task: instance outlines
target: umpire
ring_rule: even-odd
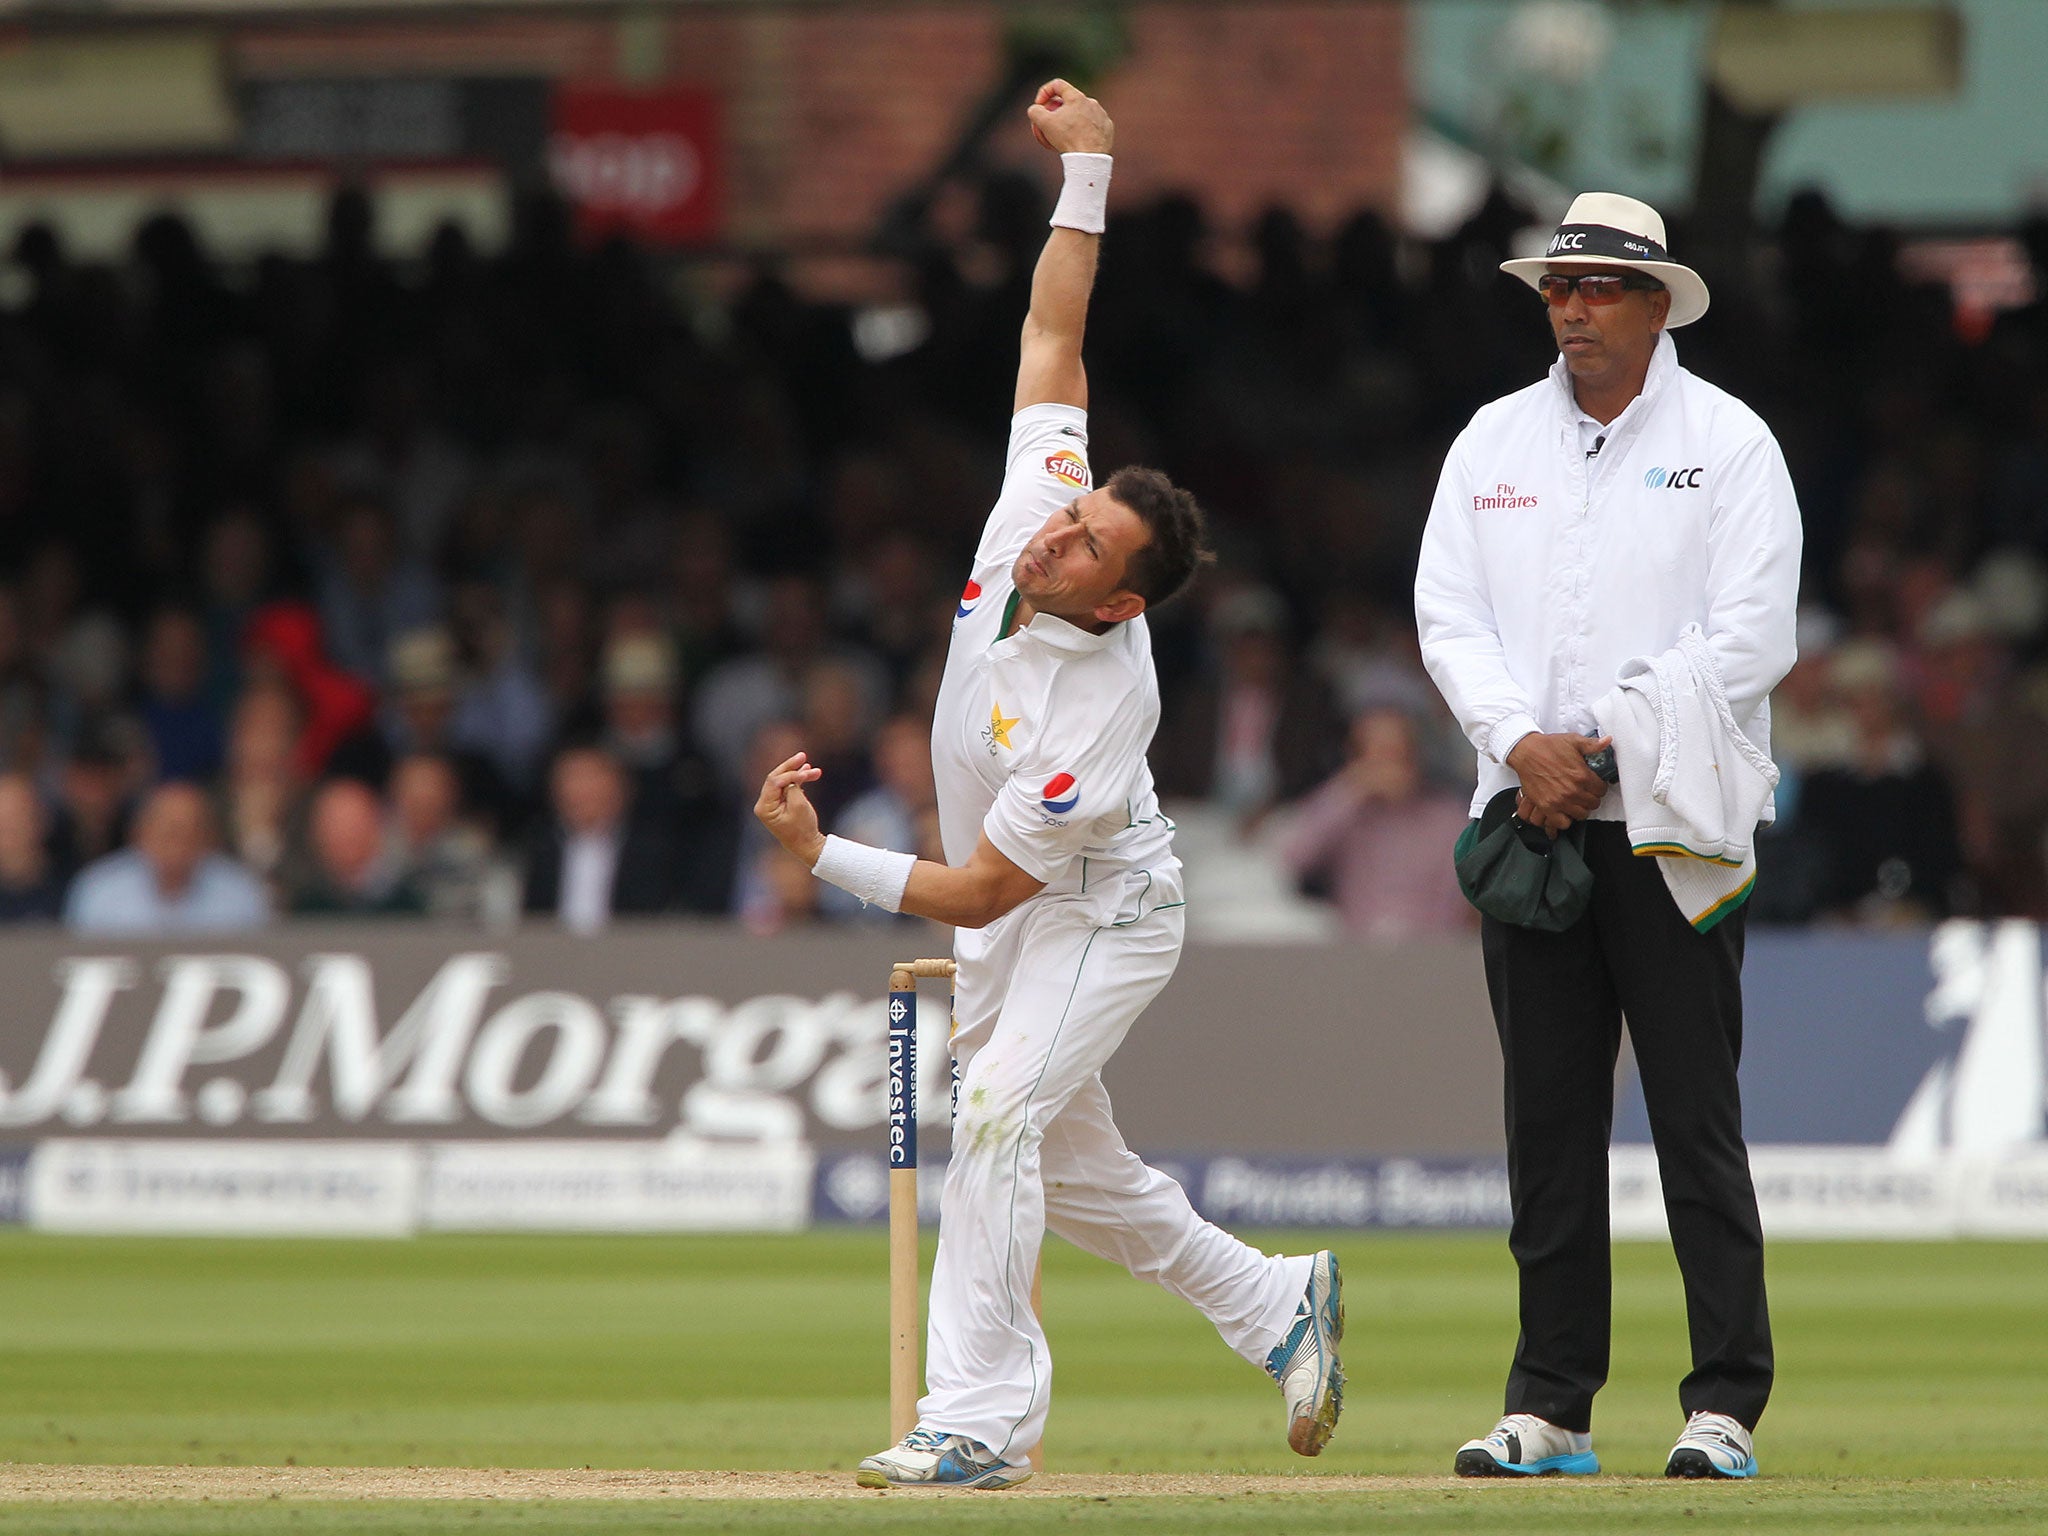
[[[1801,535],[1797,507],[1778,444],[1754,411],[1681,367],[1669,333],[1707,311],[1706,283],[1667,253],[1662,217],[1634,198],[1592,192],[1577,197],[1542,257],[1501,264],[1542,296],[1560,355],[1546,379],[1482,407],[1451,448],[1428,520],[1415,590],[1425,664],[1479,755],[1473,816],[1506,790],[1522,823],[1566,836],[1593,878],[1583,913],[1545,929],[1484,917],[1481,948],[1504,1063],[1505,1117],[1521,1327],[1498,1426],[1458,1450],[1455,1471],[1468,1476],[1596,1473],[1590,1409],[1610,1367],[1611,1276],[1607,1158],[1619,1037],[1626,1018],[1656,1144],[1668,1222],[1685,1289],[1693,1367],[1678,1389],[1687,1422],[1666,1465],[1667,1476],[1752,1477],[1752,1436],[1774,1379],[1760,1227],[1742,1132],[1738,1088],[1745,883],[1697,925],[1678,905],[1659,858],[1634,852],[1627,826],[1632,795],[1647,814],[1649,785],[1625,775],[1615,791],[1586,762],[1602,746],[1592,707],[1629,663],[1670,653],[1697,624],[1737,728],[1768,754],[1768,693],[1792,665]]]

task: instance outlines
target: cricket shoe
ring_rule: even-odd
[[[1283,1391],[1289,1418],[1288,1441],[1294,1451],[1309,1458],[1318,1455],[1329,1442],[1342,1410],[1344,1379],[1338,1355],[1345,1319],[1338,1262],[1333,1252],[1324,1249],[1313,1256],[1309,1281],[1288,1334],[1269,1354],[1264,1368]]]
[[[1755,1477],[1758,1473],[1750,1432],[1731,1416],[1707,1411],[1692,1413],[1668,1460],[1665,1477],[1695,1479],[1738,1479]]]
[[[1486,1437],[1466,1442],[1457,1453],[1453,1469],[1461,1477],[1494,1477],[1593,1474],[1599,1472],[1599,1462],[1592,1450],[1590,1433],[1572,1432],[1532,1414],[1521,1413],[1504,1416]]]
[[[1033,1476],[1029,1463],[1010,1463],[978,1442],[958,1434],[920,1428],[908,1433],[898,1444],[860,1462],[856,1477],[857,1486],[869,1488],[916,1486],[991,1489],[1001,1489],[1019,1485]]]

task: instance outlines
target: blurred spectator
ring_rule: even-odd
[[[1974,590],[1962,589],[1942,600],[1920,624],[1915,691],[1930,756],[1954,789],[1959,838],[1977,889],[1976,904],[2013,915],[2048,916],[2048,876],[2038,850],[2038,829],[2048,822],[2048,721],[2041,689],[2013,671],[2009,650],[1995,630],[1991,605]]]
[[[847,807],[871,788],[875,777],[868,748],[867,699],[862,675],[853,667],[841,660],[824,660],[813,665],[802,680],[800,727],[811,760],[824,774],[808,790],[823,827],[834,828]]]
[[[224,737],[221,715],[205,689],[207,664],[204,631],[196,615],[183,608],[160,609],[148,628],[142,659],[141,720],[154,749],[157,778],[168,780],[205,780],[218,773],[223,761]]]
[[[129,808],[142,779],[137,750],[122,722],[103,720],[86,723],[75,740],[59,774],[59,806],[53,841],[60,869],[68,874],[117,850],[126,839]]]
[[[336,751],[373,726],[374,694],[366,684],[336,667],[326,657],[318,615],[304,603],[280,601],[264,605],[252,615],[244,631],[244,663],[247,676],[253,683],[285,683],[292,690],[300,715],[299,734],[293,750],[293,765],[309,780],[321,774]]]
[[[1287,614],[1277,595],[1261,587],[1239,587],[1216,602],[1208,622],[1219,669],[1190,683],[1165,713],[1151,756],[1160,794],[1205,799],[1238,817],[1245,827],[1254,824],[1277,802],[1298,796],[1330,768],[1338,727],[1326,686],[1319,676],[1290,657],[1284,638]]]
[[[1826,609],[1803,607],[1797,619],[1797,660],[1771,697],[1771,752],[1782,773],[1776,796],[1778,819],[1788,821],[1796,815],[1800,783],[1805,774],[1822,768],[1844,766],[1855,757],[1856,727],[1829,680],[1840,625]]]
[[[575,719],[592,707],[598,648],[595,608],[590,590],[574,577],[562,576],[541,586],[535,599],[533,652],[551,718],[560,726]]]
[[[481,829],[461,819],[461,789],[455,769],[445,757],[419,753],[400,760],[391,774],[392,840],[408,881],[420,892],[428,914],[439,919],[501,923],[517,915],[517,878],[493,856],[490,840]]]
[[[936,597],[937,582],[930,550],[911,532],[898,528],[883,530],[851,546],[858,556],[841,598],[898,689],[934,645],[944,646],[952,606]]]
[[[1808,922],[1823,908],[1831,858],[1822,838],[1803,819],[1804,794],[1809,775],[1824,769],[1844,769],[1856,759],[1857,726],[1831,679],[1841,626],[1832,613],[1814,604],[1802,607],[1797,620],[1797,660],[1771,696],[1771,747],[1780,775],[1773,797],[1775,820],[1758,829],[1759,876],[1749,905],[1753,921],[1769,923]]]
[[[1478,919],[1457,885],[1452,848],[1471,817],[1467,797],[1427,790],[1423,783],[1415,718],[1396,708],[1364,712],[1351,723],[1346,766],[1300,804],[1279,848],[1281,858],[1300,881],[1325,882],[1351,936],[1390,943],[1473,930]]]
[[[76,552],[60,538],[46,538],[28,558],[18,584],[25,646],[34,663],[49,672],[78,613],[84,579]],[[58,680],[49,677],[54,692]]]
[[[64,883],[57,873],[49,851],[47,816],[33,781],[22,773],[0,774],[0,925],[58,920],[63,911]]]
[[[139,935],[232,931],[260,926],[269,919],[270,905],[258,879],[216,849],[213,816],[204,794],[191,784],[171,783],[154,790],[137,813],[134,847],[105,857],[84,868],[73,882],[66,903],[65,922],[80,933]]]
[[[1331,593],[1323,604],[1320,627],[1309,659],[1335,692],[1339,706],[1349,719],[1371,707],[1404,708],[1420,721],[1440,715],[1450,718],[1422,664],[1412,611],[1397,617],[1352,591]],[[1451,734],[1456,737],[1458,751],[1454,766],[1461,776],[1469,764],[1470,748],[1452,722]]]
[[[219,710],[228,710],[242,683],[242,639],[249,619],[269,593],[272,559],[270,534],[261,519],[251,508],[235,507],[221,513],[206,528],[198,567],[207,658],[207,695]]]
[[[502,829],[516,829],[523,821],[519,799],[487,753],[458,746],[455,737],[460,683],[454,639],[446,628],[436,625],[408,631],[394,639],[388,664],[389,702],[383,714],[381,739],[374,751],[353,751],[338,755],[336,761],[367,780],[382,781],[393,759],[417,752],[445,756],[455,768],[462,784],[464,802]]]
[[[483,756],[514,795],[524,798],[534,790],[538,764],[552,728],[552,714],[545,688],[519,651],[498,590],[483,582],[468,582],[450,596],[457,652],[469,679],[458,699],[448,738],[457,749]]]
[[[900,714],[887,719],[877,733],[874,750],[875,785],[851,801],[829,825],[835,834],[874,846],[907,852],[942,863],[946,861],[938,840],[935,790],[928,731],[920,719]],[[816,905],[824,916],[892,921],[897,918],[883,909],[865,906],[855,897],[835,887],[820,884]]]
[[[429,419],[425,377],[418,361],[394,358],[377,368],[365,382],[362,394],[364,423],[362,432],[334,454],[333,469],[339,483],[356,488],[379,505],[391,507],[400,555],[428,559],[440,548],[443,533],[472,473],[468,458],[459,445],[433,427]]]
[[[228,734],[226,769],[215,793],[226,848],[236,859],[277,888],[286,882],[291,858],[304,844],[304,780],[295,761],[300,731],[300,712],[290,688],[280,681],[252,684],[235,707]]]
[[[749,932],[759,936],[768,936],[811,921],[821,914],[820,883],[803,863],[780,846],[772,844],[756,851],[742,882],[752,895],[740,915]]]
[[[400,552],[390,514],[381,502],[364,495],[344,503],[337,520],[332,549],[324,554],[318,574],[319,607],[327,653],[339,666],[373,687],[382,685],[392,641],[408,631],[435,624],[440,612],[440,597],[429,572],[421,562]]]
[[[771,932],[782,926],[795,889],[776,865],[775,856],[790,857],[751,813],[741,821],[730,866],[731,911],[756,932]],[[758,729],[740,773],[753,781],[754,793],[745,800],[749,813],[759,793],[759,786],[773,768],[805,747],[802,729],[792,720],[772,720]],[[810,911],[812,903],[802,902],[801,910]]]
[[[522,903],[526,913],[552,915],[574,933],[598,932],[615,916],[656,914],[672,906],[675,870],[672,846],[660,827],[631,820],[631,781],[616,757],[600,746],[571,746],[557,755],[551,775],[551,822],[531,844]]]
[[[45,691],[24,646],[17,598],[12,587],[0,586],[0,767],[11,769],[33,768],[41,757],[47,732],[47,703]]]
[[[711,913],[723,910],[729,889],[727,870],[733,813],[708,761],[686,738],[675,705],[679,679],[674,645],[664,634],[627,632],[616,637],[605,647],[603,658],[603,737],[605,746],[631,776],[635,819],[658,830],[676,858],[675,902],[684,910]]]
[[[680,518],[670,562],[668,618],[686,684],[696,684],[713,666],[744,650],[744,640],[734,614],[735,596],[731,534],[714,511],[698,510]]]
[[[227,270],[179,219],[152,219],[131,269],[73,263],[54,239],[23,243],[24,293],[6,308],[18,366],[0,384],[0,771],[28,771],[48,793],[56,873],[115,850],[154,741],[162,777],[205,773],[224,721],[249,719],[214,788],[229,843],[287,886],[305,880],[304,787],[334,775],[382,786],[394,760],[423,752],[459,770],[462,839],[521,848],[548,795],[548,743],[604,737],[633,772],[632,818],[675,839],[673,906],[713,911],[780,899],[741,838],[756,785],[745,760],[774,722],[801,719],[834,815],[877,778],[891,714],[927,716],[959,571],[989,503],[1019,307],[1045,191],[1005,171],[939,202],[913,243],[865,268],[877,294],[914,295],[923,336],[857,349],[844,294],[807,294],[804,258],[759,263],[734,297],[696,259],[577,247],[559,210],[529,213],[503,256],[442,236],[412,285],[378,255],[360,191],[336,198],[328,250]],[[1417,668],[1404,595],[1443,447],[1474,409],[1542,367],[1548,337],[1503,319],[1531,300],[1492,267],[1527,216],[1499,191],[1448,239],[1421,241],[1362,211],[1321,240],[1304,210],[1271,209],[1246,229],[1211,227],[1193,200],[1119,208],[1089,364],[1096,468],[1152,461],[1202,495],[1227,558],[1208,623],[1193,603],[1153,623],[1165,711],[1152,762],[1163,792],[1205,797],[1250,820],[1325,780],[1343,756],[1341,720],[1385,705],[1417,713],[1425,780],[1470,758]],[[1773,739],[1786,772],[1753,912],[1785,920],[1867,910],[1821,890],[1824,858],[1801,798],[1823,770],[1868,787],[1869,734],[1826,680],[1841,635],[1898,647],[1893,718],[1952,789],[1955,867],[1928,892],[1867,911],[2048,914],[2047,673],[2048,298],[1963,326],[1948,291],[1901,278],[1902,237],[1856,224],[1807,191],[1720,292],[1740,294],[1686,333],[1687,356],[1774,422],[1801,497],[1807,596],[1823,632],[1776,697]],[[2047,293],[2048,221],[2018,230]],[[401,660],[404,636],[445,635],[446,655]],[[195,616],[206,652],[197,700],[187,655]]]
[[[767,585],[761,649],[732,658],[711,670],[700,688],[692,716],[695,735],[731,789],[746,792],[749,805],[762,775],[749,776],[745,768],[751,746],[762,728],[773,721],[796,718],[802,711],[804,682],[814,664],[829,658],[851,669],[859,683],[862,733],[878,718],[887,693],[886,676],[871,652],[830,639],[824,593],[815,577],[790,572],[777,577]]]
[[[388,681],[381,727],[384,744],[393,755],[444,749],[455,707],[458,680],[454,642],[447,628],[431,623],[393,636],[382,670]]]
[[[586,650],[591,641],[590,596],[586,572],[589,540],[572,493],[562,485],[573,473],[552,456],[543,455],[536,463],[520,462],[516,471],[508,471],[507,512],[511,527],[510,565],[499,576],[521,648],[538,659],[545,678],[562,650]]]
[[[51,720],[59,742],[68,741],[95,722],[123,719],[130,672],[130,650],[127,632],[109,612],[95,610],[76,619],[64,631],[49,660]]]
[[[651,798],[669,790],[671,776],[685,748],[676,723],[675,699],[679,681],[673,644],[661,635],[643,633],[628,633],[614,637],[604,648],[602,662],[602,709],[605,744],[634,778],[637,793]]]
[[[1807,777],[1799,814],[1800,827],[1816,839],[1825,862],[1818,899],[1825,914],[1874,923],[1922,921],[1947,916],[1956,909],[1962,865],[1951,787],[1900,716],[1898,663],[1890,648],[1874,641],[1841,646],[1831,662],[1831,684],[1855,724],[1855,754],[1845,766],[1821,769]]]
[[[294,914],[360,916],[418,915],[426,911],[425,899],[410,879],[400,851],[387,841],[384,806],[373,789],[359,781],[345,778],[328,781],[314,796],[310,817],[311,869],[291,892],[289,908]]]

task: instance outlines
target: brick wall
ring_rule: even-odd
[[[1126,13],[1130,52],[1095,85],[1119,122],[1119,196],[1134,199],[1170,189],[1195,193],[1224,228],[1240,226],[1270,202],[1283,202],[1320,227],[1365,204],[1391,209],[1397,195],[1401,130],[1407,118],[1404,5],[1398,0],[1134,5]],[[892,197],[934,163],[1001,66],[1004,22],[995,5],[929,3],[810,9],[682,10],[654,38],[655,69],[668,80],[711,87],[724,98],[728,139],[729,235],[748,244],[861,234]],[[455,17],[430,23],[341,21],[247,28],[234,39],[239,69],[257,75],[431,72],[533,73],[604,80],[647,67],[647,37],[630,37],[613,17]],[[1021,101],[1015,129],[998,146],[1004,158],[1043,163],[1022,129]]]

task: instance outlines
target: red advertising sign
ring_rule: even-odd
[[[718,100],[706,92],[690,90],[637,91],[617,87],[564,85],[554,94],[549,151],[551,178],[576,209],[578,232],[587,239],[622,233],[656,244],[682,244],[714,237],[723,213]]]

